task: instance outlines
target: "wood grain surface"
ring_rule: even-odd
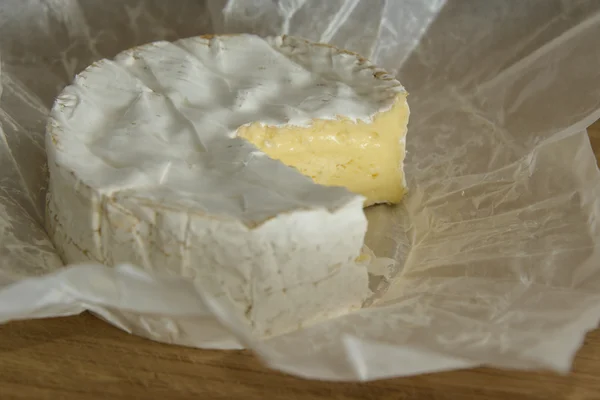
[[[463,399],[513,400],[532,399],[586,400],[600,399],[600,330],[589,333],[575,360],[572,373],[562,376],[550,373],[510,371],[481,368],[364,383],[334,383],[303,380],[272,371],[264,367],[248,351],[211,351],[185,348],[160,344],[127,334],[88,314],[75,317],[18,322],[0,326],[0,400],[15,399],[89,400],[94,399],[233,399],[256,400],[283,399],[294,400],[351,399],[359,400],[378,399],[458,400]],[[590,129],[590,136],[597,158],[600,154],[600,122]]]

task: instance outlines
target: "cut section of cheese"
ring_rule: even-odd
[[[367,226],[363,208],[365,202],[398,202],[404,189],[401,164],[407,112],[404,89],[397,81],[356,54],[290,37],[261,38],[253,35],[190,37],[173,43],[157,42],[125,51],[112,60],[102,60],[85,69],[56,99],[48,125],[46,138],[49,172],[46,221],[48,232],[66,262],[94,261],[109,265],[128,262],[150,270],[174,273],[194,281],[213,297],[230,303],[258,336],[278,335],[359,308],[369,295],[367,267],[358,261]],[[268,148],[269,139],[280,146]]]
[[[409,112],[405,94],[401,93],[392,107],[375,115],[371,122],[353,121],[343,117],[339,117],[333,120],[314,120],[309,127],[274,127],[256,123],[241,127],[237,135],[248,140],[269,156],[297,169],[302,173],[310,177],[317,183],[330,186],[341,186],[366,197],[365,206],[381,203],[399,203],[403,196],[405,189],[403,166],[405,151],[405,141]]]

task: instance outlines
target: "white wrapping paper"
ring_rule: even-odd
[[[276,0],[187,1],[3,0],[0,11],[0,321],[75,314],[88,309],[124,330],[160,341],[198,347],[226,348],[249,347],[271,367],[304,377],[333,380],[365,380],[482,365],[524,369],[543,368],[566,373],[586,331],[596,327],[600,316],[600,175],[584,128],[600,117],[600,1],[508,0],[446,2],[442,0]],[[401,207],[380,206],[368,210],[369,226],[367,243],[377,256],[396,259],[394,269],[379,265],[371,283],[378,291],[369,305],[361,311],[266,341],[254,338],[224,305],[208,297],[202,288],[175,276],[154,276],[133,266],[80,265],[64,267],[43,228],[46,174],[43,142],[45,123],[53,99],[75,74],[94,61],[146,42],[210,33],[250,32],[264,35],[285,33],[327,42],[359,52],[397,75],[410,92],[411,115],[406,166],[410,192]]]

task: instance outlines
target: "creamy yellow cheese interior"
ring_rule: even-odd
[[[342,186],[353,192],[366,197],[365,206],[380,203],[398,203],[402,198],[405,191],[403,164],[405,153],[404,138],[406,134],[409,114],[405,93],[400,93],[391,109],[376,114],[371,122],[353,121],[342,116],[335,120],[314,120],[309,127],[288,126],[284,127],[264,126],[258,123],[243,126],[237,131],[238,136],[248,140],[269,156],[297,169],[305,175],[310,177],[317,183],[330,186]]]

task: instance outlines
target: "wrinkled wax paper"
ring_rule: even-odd
[[[596,327],[600,313],[600,175],[585,129],[600,116],[600,1],[508,0],[446,2],[442,0],[359,0],[199,1],[4,0],[0,5],[1,102],[0,109],[0,321],[73,314],[89,310],[125,330],[160,341],[199,347],[228,348],[250,347],[270,367],[313,379],[364,380],[483,365],[526,369],[541,368],[567,372],[586,331]],[[410,92],[411,115],[406,166],[410,193],[399,207],[378,206],[367,210],[370,223],[366,244],[379,256],[397,261],[390,269],[379,265],[371,283],[377,290],[369,305],[358,312],[264,341],[252,336],[227,307],[206,295],[206,291],[178,277],[152,275],[128,264],[110,268],[98,265],[63,266],[43,228],[46,174],[44,144],[45,121],[55,96],[88,64],[136,45],[162,39],[171,40],[200,34],[246,32],[268,35],[285,33],[331,43],[361,53],[397,75]]]

